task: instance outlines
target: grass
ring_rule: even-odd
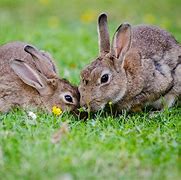
[[[117,117],[97,114],[86,122],[80,121],[71,115],[66,113],[59,117],[40,112],[34,111],[37,115],[36,123],[32,123],[31,118],[27,115],[27,111],[21,109],[12,111],[7,114],[0,114],[0,179],[64,179],[68,180],[77,179],[180,179],[181,175],[181,108],[179,105],[173,108],[151,116],[148,111],[138,114],[121,114]],[[15,1],[11,0],[0,0],[0,43],[3,44],[10,41],[19,40],[31,43],[42,49],[50,51],[53,55],[59,68],[60,76],[67,78],[73,83],[78,85],[80,70],[96,56],[98,51],[97,45],[96,22],[96,17],[100,12],[105,11],[109,13],[109,26],[112,35],[120,22],[127,21],[131,22],[132,24],[143,23],[155,24],[167,29],[181,42],[180,0],[136,1],[121,1],[116,0],[113,2],[109,0],[101,1],[62,1],[51,0],[27,1],[19,0]],[[60,142],[53,144],[51,141],[52,137],[62,125],[64,121],[68,124],[69,132],[62,134]]]

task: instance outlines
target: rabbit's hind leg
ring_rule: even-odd
[[[154,102],[153,101],[152,105],[156,110],[164,110],[166,108],[170,108],[174,105],[177,98],[178,97],[174,94],[170,92],[168,93],[163,97],[162,97]]]
[[[156,101],[152,103],[152,105],[155,109],[159,110],[163,110],[165,108],[169,108],[173,106],[175,104],[176,100],[180,98],[181,94],[181,64],[178,64],[176,68],[174,70],[173,75],[174,81],[174,85],[170,91],[163,97],[162,97]]]
[[[175,94],[176,94],[179,99],[181,95],[181,64],[178,64],[174,71],[173,75],[174,79],[174,85],[173,90]]]

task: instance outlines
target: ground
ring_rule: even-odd
[[[148,109],[141,113],[122,113],[119,117],[114,117],[110,114],[97,114],[85,122],[81,121],[70,114],[66,113],[59,117],[41,112],[33,111],[37,117],[35,120],[28,116],[28,112],[20,109],[12,111],[7,114],[0,114],[0,179],[64,179],[68,180],[79,179],[178,179],[181,177],[181,106],[176,104],[176,107],[151,115]],[[16,40],[24,41],[35,45],[39,48],[49,51],[53,56],[59,69],[60,76],[68,79],[73,83],[78,85],[80,71],[83,67],[97,56],[98,51],[96,25],[96,19],[98,14],[102,12],[107,12],[109,20],[109,25],[111,36],[121,22],[129,22],[132,24],[154,24],[166,29],[174,35],[177,40],[181,42],[180,0],[134,1],[121,1],[115,0],[114,2],[110,0],[100,1],[93,0],[89,1],[73,0],[75,1],[41,0],[36,1],[10,0],[0,0],[0,44]]]

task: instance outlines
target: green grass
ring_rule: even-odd
[[[103,115],[97,114],[86,122],[80,121],[68,113],[60,117],[34,111],[37,115],[36,124],[32,124],[31,120],[26,111],[20,110],[15,110],[7,114],[0,114],[0,179],[64,179],[68,180],[77,179],[174,179],[181,179],[181,108],[180,105],[150,117],[149,111],[139,114],[122,114],[115,118],[109,115]],[[55,58],[61,76],[67,78],[73,83],[78,85],[80,70],[96,56],[98,51],[97,43],[96,22],[96,17],[100,12],[104,11],[109,14],[109,24],[111,35],[113,34],[118,25],[122,22],[127,21],[133,24],[142,23],[156,24],[173,33],[177,40],[181,42],[180,0],[136,1],[117,0],[93,1],[59,1],[41,0],[37,1],[9,0],[0,0],[0,44],[16,40],[26,41],[35,45],[39,48],[47,50],[51,52]],[[63,122],[68,123],[69,128],[69,132],[63,135],[60,142],[56,144],[51,143],[51,139],[54,133],[61,127]]]

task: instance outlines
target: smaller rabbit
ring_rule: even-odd
[[[147,104],[151,105],[160,110],[165,106],[171,107],[181,94],[181,46],[170,33],[155,26],[143,25],[134,26],[134,27],[127,23],[121,24],[116,31],[113,38],[111,47],[110,48],[109,34],[107,26],[107,17],[104,13],[99,16],[98,21],[99,45],[99,57],[95,59],[92,63],[83,69],[81,73],[81,81],[79,87],[80,97],[80,105],[92,111],[97,111],[105,107],[108,102],[112,102],[118,112],[124,110],[139,111]]]
[[[52,58],[50,54],[46,52],[40,51],[34,47],[22,42],[11,42],[0,47],[0,112],[6,112],[10,110],[13,106],[19,106],[24,108],[29,107],[39,107],[50,112],[52,111],[52,107],[56,106],[60,108],[64,111],[75,111],[79,104],[79,95],[77,87],[70,84],[67,80],[61,79],[58,77],[54,63]]]

